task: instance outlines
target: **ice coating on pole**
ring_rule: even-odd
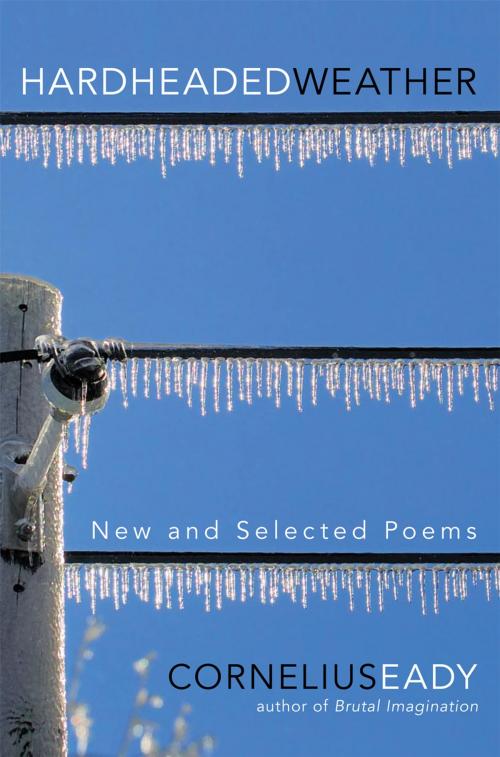
[[[397,161],[402,167],[409,158],[420,158],[429,164],[434,160],[445,160],[450,169],[455,162],[470,159],[478,152],[498,157],[499,124],[431,124],[273,125],[236,126],[220,125],[208,126],[200,125],[166,126],[146,125],[21,125],[0,127],[0,157],[12,154],[18,159],[26,161],[40,160],[46,168],[51,164],[61,168],[74,164],[129,163],[142,159],[158,162],[163,178],[177,165],[189,161],[204,161],[213,166],[219,163],[232,164],[241,178],[244,173],[246,160],[250,155],[258,164],[270,162],[277,172],[286,164],[295,164],[304,167],[307,163],[319,164],[330,158],[347,161],[366,160],[372,166],[377,162]]]
[[[88,595],[92,612],[96,611],[97,601],[112,600],[116,610],[124,606],[131,594],[146,603],[152,603],[156,609],[183,609],[187,599],[197,599],[206,611],[221,610],[226,602],[258,601],[264,605],[273,605],[285,598],[305,609],[316,599],[337,601],[342,599],[351,612],[360,605],[369,613],[376,609],[381,613],[388,602],[417,602],[423,615],[430,613],[438,614],[442,605],[454,599],[466,600],[472,592],[481,588],[487,602],[495,595],[500,597],[500,565],[369,565],[249,564],[167,564],[143,565],[139,563],[119,565],[91,564],[87,565],[73,564],[66,566],[66,597],[80,603],[84,592]]]
[[[21,543],[18,549],[4,551],[0,569],[0,604],[2,611],[0,635],[0,754],[4,757],[18,757],[22,755],[57,755],[63,757],[67,754],[64,641],[64,567],[63,538],[62,455],[57,452],[48,473],[43,495],[44,505],[38,500],[32,504],[38,510],[37,517],[43,544],[43,555],[39,553],[40,544],[35,543],[31,549]],[[38,334],[60,335],[62,295],[55,287],[34,278],[4,273],[0,278],[0,350],[21,350],[25,344],[34,344]],[[2,435],[6,437],[20,433],[26,445],[34,444],[47,415],[47,405],[43,397],[38,371],[13,363],[0,366],[0,411]],[[2,517],[2,529],[8,525],[5,507]],[[22,591],[13,591],[14,586],[21,587]]]
[[[387,360],[363,360],[349,359],[315,360],[271,358],[174,358],[136,359],[119,364],[120,382],[111,382],[112,388],[120,387],[124,406],[128,406],[129,398],[142,393],[145,398],[176,397],[186,402],[189,407],[198,406],[202,415],[206,415],[209,410],[218,413],[222,410],[231,411],[239,404],[251,405],[260,398],[270,400],[278,409],[288,402],[294,403],[298,411],[302,412],[307,402],[314,407],[327,398],[339,398],[348,412],[371,399],[386,404],[403,399],[413,408],[430,396],[434,396],[442,407],[451,413],[457,400],[467,399],[476,403],[484,403],[493,412],[499,384],[500,361],[496,359],[446,361],[433,359]]]

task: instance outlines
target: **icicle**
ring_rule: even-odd
[[[473,363],[472,365],[473,385],[474,402],[479,402],[479,366],[477,363]]]
[[[166,357],[164,360],[164,392],[167,397],[171,394],[171,378],[172,362],[170,358]]]
[[[80,406],[80,416],[85,416],[86,408],[88,385],[86,380],[83,380],[82,383],[81,393]]]
[[[119,366],[120,384],[120,388],[122,399],[122,403],[125,408],[129,407],[128,406],[128,386],[127,365],[127,361],[122,361]]]
[[[145,399],[150,397],[150,384],[151,362],[151,358],[144,358],[143,365],[143,375],[144,395]]]
[[[248,358],[245,362],[245,387],[246,401],[248,405],[252,405],[253,379],[253,360]]]
[[[486,596],[488,603],[491,599],[491,577],[490,570],[487,566],[484,571],[484,576],[485,586]]]
[[[367,567],[364,572],[365,601],[365,605],[367,613],[371,613],[371,570]]]
[[[205,609],[208,613],[211,608],[211,573],[209,568],[205,566],[204,575],[204,579],[203,584],[204,582],[205,600]]]
[[[50,155],[51,133],[50,127],[46,126],[42,126],[41,129],[42,144],[43,150],[43,164],[44,168],[48,168]],[[21,128],[23,127],[17,127],[16,132]]]
[[[413,571],[411,567],[407,567],[406,570],[406,589],[407,601],[410,602],[412,601],[413,587]]]
[[[384,606],[384,594],[383,579],[383,575],[382,568],[376,568],[377,583],[378,605],[379,612],[383,612]]]
[[[115,166],[119,159],[131,164],[140,158],[152,161],[157,157],[162,177],[167,176],[167,161],[173,167],[182,162],[207,160],[211,166],[215,165],[217,152],[221,152],[225,163],[235,162],[237,176],[243,177],[245,163],[244,146],[247,135],[258,164],[271,159],[276,171],[280,170],[283,157],[289,164],[295,160],[301,169],[309,160],[319,164],[331,156],[351,162],[354,158],[367,161],[372,167],[380,155],[384,162],[389,162],[393,153],[398,153],[400,165],[404,166],[407,158],[407,139],[410,147],[408,153],[413,159],[423,158],[429,165],[433,156],[446,160],[451,169],[455,155],[460,160],[471,159],[476,152],[498,156],[498,126],[482,124],[443,125],[439,124],[389,125],[283,125],[246,127],[241,125],[232,128],[224,125],[165,126],[125,125],[76,125],[28,125],[15,126],[13,140],[10,127],[2,127],[0,133],[0,156],[5,158],[12,152],[16,159],[31,160],[41,157],[44,167],[48,168],[53,154],[56,167],[71,166],[75,156],[80,165],[87,160],[94,166],[101,160]]]
[[[301,603],[303,608],[307,608],[308,602],[308,589],[307,574],[305,570],[301,570],[300,578],[301,590]]]
[[[237,166],[238,176],[242,179],[244,171],[243,150],[243,143],[244,131],[242,128],[238,128],[236,132],[236,144]]]
[[[438,574],[438,569],[434,568],[432,570],[433,601],[433,609],[435,614],[439,614],[439,606],[438,587],[438,583],[439,579]]]
[[[281,405],[281,361],[275,359],[273,367],[273,384],[275,403],[275,407],[279,409]]]
[[[192,406],[193,386],[198,385],[202,414],[206,414],[208,400],[216,413],[220,411],[221,381],[225,381],[226,403],[229,412],[233,409],[233,368],[236,364],[237,396],[242,403],[253,404],[255,375],[256,397],[274,398],[276,408],[282,405],[281,382],[282,370],[286,370],[286,398],[295,394],[297,408],[301,413],[304,387],[304,373],[307,364],[310,370],[311,401],[314,407],[319,403],[319,379],[323,380],[327,394],[334,398],[339,390],[343,388],[346,410],[360,406],[363,391],[373,400],[384,400],[386,404],[390,403],[392,390],[401,396],[408,392],[411,407],[415,408],[418,400],[422,401],[427,393],[435,390],[439,402],[451,412],[454,406],[454,388],[456,375],[458,396],[463,397],[465,381],[471,375],[475,402],[479,401],[480,375],[487,395],[489,410],[494,411],[494,394],[498,389],[499,362],[474,360],[457,363],[432,360],[328,360],[313,360],[308,363],[303,360],[280,359],[228,358],[181,359],[175,358],[154,359],[154,379],[157,399],[164,393],[168,395],[172,392],[172,369],[173,373],[173,391],[180,399],[185,395],[188,405]],[[128,404],[126,362],[118,364],[118,375],[123,403]],[[144,395],[149,397],[152,360],[145,358],[143,369]],[[132,397],[137,395],[138,360],[133,358],[130,372],[130,386]],[[208,374],[211,369],[211,393],[208,392]],[[112,375],[111,381],[116,385],[118,379]],[[221,373],[223,361],[225,365],[224,378]]]
[[[162,363],[159,358],[155,358],[155,368],[154,373],[155,381],[156,397],[158,400],[161,399],[162,393]]]
[[[186,376],[185,380],[186,388],[186,395],[188,407],[192,407],[192,401],[193,379],[193,375],[195,362],[192,358],[187,361]]]
[[[343,567],[300,565],[279,565],[270,563],[257,567],[243,564],[222,566],[218,565],[137,565],[117,567],[104,565],[90,566],[69,565],[66,570],[66,591],[68,599],[81,600],[80,571],[84,570],[84,586],[90,597],[92,611],[95,612],[97,593],[101,600],[112,598],[115,608],[125,605],[129,591],[129,569],[133,577],[133,591],[140,601],[148,602],[150,598],[150,584],[152,579],[154,607],[172,609],[174,588],[179,609],[183,609],[186,595],[191,596],[193,588],[196,596],[202,595],[206,611],[211,609],[212,585],[214,589],[216,610],[222,610],[224,599],[234,602],[238,598],[243,603],[254,598],[254,573],[257,569],[258,596],[262,604],[275,605],[281,593],[287,595],[293,604],[300,600],[300,605],[306,609],[309,604],[309,593],[319,596],[320,601],[326,601],[328,587],[335,602],[341,592],[347,595],[349,610],[354,611],[356,592],[363,592],[366,611],[371,613],[371,574],[375,571],[379,612],[383,611],[386,592],[390,594],[395,602],[398,598],[398,588],[403,586],[406,578],[406,590],[408,602],[412,602],[412,589],[413,571],[418,572],[421,611],[425,615],[427,611],[426,573],[431,572],[433,612],[439,613],[439,574],[443,576],[443,594],[446,602],[450,601],[450,579],[453,598],[464,600],[468,597],[468,580],[470,575],[473,587],[477,587],[479,582],[484,583],[486,599],[491,600],[493,587],[500,596],[500,566],[405,566],[390,568],[383,565],[353,567],[349,565]]]
[[[384,394],[385,401],[388,405],[390,402],[390,396],[389,373],[389,367],[386,363],[382,367],[382,378],[383,380]]]
[[[168,610],[172,608],[172,595],[173,575],[172,566],[164,567],[163,575],[163,579],[165,592],[165,604]]]
[[[344,365],[344,384],[345,400],[346,410],[349,411],[351,410],[351,366],[350,362],[346,361]]]
[[[174,386],[174,394],[180,398],[182,398],[183,394],[183,367],[184,365],[182,359],[175,357],[172,361],[173,366]]]
[[[415,367],[413,363],[410,363],[408,367],[409,380],[410,392],[410,404],[412,408],[416,408],[416,395],[415,372]]]
[[[114,607],[117,611],[120,607],[119,577],[117,566],[112,566],[112,592]]]
[[[293,362],[290,360],[286,360],[287,384],[287,396],[292,398],[293,392]]]
[[[81,431],[81,416],[78,415],[73,417],[72,421],[70,421],[72,427],[73,433],[73,443],[75,452],[78,454],[80,453]]]
[[[313,362],[311,366],[311,400],[313,405],[316,406],[317,404],[317,376],[318,368],[317,364]]]
[[[220,383],[221,361],[220,359],[216,359],[213,364],[213,376],[212,380],[213,390],[213,395],[214,409],[217,414],[220,410]]]
[[[424,568],[419,568],[419,583],[421,604],[422,614],[425,615],[426,613],[426,572]]]
[[[448,363],[446,367],[447,371],[447,407],[450,413],[453,409],[453,397],[454,375],[454,368],[453,364]]]
[[[117,372],[116,363],[113,359],[108,362],[108,371],[109,383],[111,391],[115,391],[117,384]],[[82,414],[84,411],[84,403],[82,399]]]
[[[81,424],[81,456],[83,470],[87,468],[88,458],[89,439],[91,420],[91,414],[84,414]]]
[[[483,365],[484,377],[484,384],[487,395],[489,408],[492,412],[494,409],[494,403],[492,391],[492,381],[491,383],[490,378],[489,365]]]
[[[182,566],[177,566],[176,571],[177,594],[178,602],[178,606],[180,610],[184,609],[184,570]]]
[[[304,364],[302,360],[298,360],[295,365],[296,375],[296,396],[297,408],[299,412],[302,412],[303,408],[302,400],[303,396],[304,369]]]
[[[245,604],[247,595],[247,568],[244,566],[240,566],[239,570],[240,576],[240,601]]]
[[[372,368],[373,366],[373,370],[375,379],[375,397],[377,401],[381,401],[381,364],[378,362],[374,362]]]
[[[444,597],[446,602],[448,602],[450,598],[450,575],[449,570],[450,569],[446,568],[444,574]]]
[[[258,572],[259,590],[260,602],[265,605],[267,601],[267,572],[265,567],[260,567]]]
[[[222,581],[222,572],[220,566],[216,566],[214,570],[215,576],[215,595],[216,609],[218,610],[222,609],[223,598]]]
[[[231,358],[228,358],[226,362],[226,379],[227,401],[227,409],[230,413],[233,409],[233,362]]]
[[[200,401],[201,415],[204,416],[206,415],[206,394],[207,386],[208,364],[208,360],[204,358],[201,361],[201,372],[199,389],[200,393]]]
[[[133,358],[131,362],[131,391],[134,398],[137,396],[138,376],[138,370],[139,364],[137,358]]]
[[[96,577],[96,568],[93,566],[88,566],[85,570],[85,589],[89,592],[91,604],[91,611],[94,616],[96,609],[97,588]]]
[[[155,567],[153,572],[154,582],[154,604],[156,609],[161,609],[163,602],[163,586],[162,573],[160,567]]]
[[[466,367],[460,362],[457,367],[457,381],[458,393],[462,398],[464,391],[464,378]]]
[[[354,597],[353,576],[353,572],[352,568],[347,568],[345,572],[347,573],[347,587],[349,599],[349,609],[351,612],[354,611]]]
[[[129,590],[129,572],[128,567],[121,567],[121,600],[123,606],[127,603]]]
[[[358,363],[354,363],[353,368],[353,379],[354,395],[354,399],[356,406],[360,406],[360,367]]]

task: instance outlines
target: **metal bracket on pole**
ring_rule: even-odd
[[[0,530],[1,540],[0,547],[2,551],[6,550],[25,551],[39,553],[43,552],[43,497],[41,491],[34,492],[22,502],[15,495],[17,481],[31,452],[31,447],[22,438],[4,439],[0,444],[1,522]]]
[[[104,360],[99,354],[97,346],[90,340],[76,340],[70,341],[41,337],[42,350],[52,355],[42,371],[42,390],[51,408],[32,447],[21,439],[5,439],[0,446],[0,468],[2,472],[2,507],[1,550],[26,550],[30,553],[42,554],[44,545],[43,522],[43,494],[48,472],[61,443],[67,423],[76,415],[92,414],[103,408],[109,395],[109,384]],[[76,475],[74,469],[64,471],[63,476],[72,481]]]

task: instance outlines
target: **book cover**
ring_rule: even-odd
[[[498,397],[500,358],[498,2],[74,2],[1,2],[0,207],[1,306],[0,753],[3,757],[203,757],[259,757],[327,755],[342,757],[494,757],[500,753],[498,643],[500,456]]]

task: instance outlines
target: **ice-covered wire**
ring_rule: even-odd
[[[189,125],[215,126],[288,125],[313,125],[322,124],[329,125],[386,124],[464,124],[475,125],[483,123],[494,124],[500,123],[500,111],[432,111],[406,111],[296,112],[72,112],[38,111],[24,112],[18,111],[0,112],[0,125],[116,125],[148,125],[152,126]]]
[[[442,553],[420,552],[383,552],[379,553],[347,552],[332,553],[328,552],[195,552],[181,552],[121,551],[65,551],[65,564],[79,564],[96,563],[114,565],[130,564],[134,563],[143,564],[161,563],[168,564],[233,564],[237,563],[262,564],[303,564],[318,565],[322,564],[337,565],[354,564],[358,565],[395,564],[406,565],[433,564],[438,565],[449,564],[491,564],[500,563],[500,553],[492,552],[446,552]]]
[[[116,338],[112,339],[108,338],[102,341],[92,340],[98,345],[101,355],[111,360],[158,358],[200,359],[231,358],[324,360],[330,359],[357,360],[408,360],[415,359],[468,361],[473,360],[500,360],[500,346],[464,347],[423,346],[397,347],[317,346],[277,346],[213,345],[130,342]],[[44,337],[43,348],[37,348],[0,352],[0,363],[16,362],[26,360],[39,361],[44,362],[52,357],[55,350],[62,348],[65,340],[55,339],[49,345],[48,337]]]
[[[360,598],[368,613],[376,605],[381,612],[388,600],[406,599],[409,603],[417,593],[422,613],[426,615],[429,605],[437,615],[440,601],[463,600],[481,584],[487,600],[500,593],[500,567],[497,555],[476,555],[475,562],[466,555],[442,555],[444,562],[436,563],[427,555],[409,555],[421,558],[418,562],[404,562],[405,555],[373,555],[363,561],[363,555],[352,555],[359,560],[347,561],[347,555],[304,555],[284,554],[266,554],[163,553],[133,554],[134,562],[127,562],[115,553],[66,553],[66,585],[68,598],[81,602],[83,590],[89,595],[92,612],[96,610],[97,600],[112,599],[116,610],[126,604],[131,593],[146,603],[151,600],[156,608],[183,609],[185,601],[194,595],[200,598],[206,610],[221,609],[224,602],[238,600],[243,603],[256,598],[263,604],[273,605],[284,596],[302,607],[307,607],[312,595],[323,600],[338,600],[345,597],[351,612]],[[492,563],[485,557],[496,557]],[[86,561],[91,555],[95,562]]]
[[[422,158],[429,164],[434,159],[445,159],[450,169],[456,160],[470,159],[476,153],[487,153],[497,158],[500,114],[496,112],[449,112],[382,113],[276,113],[272,114],[238,113],[3,113],[0,117],[0,157],[11,154],[25,161],[40,160],[46,168],[53,161],[58,168],[74,164],[106,162],[113,165],[119,162],[132,163],[141,158],[158,161],[163,178],[178,163],[205,161],[214,166],[218,162],[235,164],[239,177],[243,176],[247,153],[251,153],[259,164],[268,161],[278,170],[286,163],[295,163],[302,167],[309,162],[317,164],[331,157],[344,160],[365,159],[373,166],[377,159],[387,162],[394,156],[402,166],[409,157]]]
[[[306,401],[315,406],[322,397],[341,397],[349,411],[367,398],[385,403],[406,396],[413,409],[430,394],[451,412],[457,398],[468,394],[477,404],[484,398],[490,410],[494,409],[500,371],[500,347],[395,347],[263,347],[183,345],[132,343],[117,339],[107,339],[94,343],[100,355],[108,361],[111,389],[120,388],[124,405],[128,406],[129,398],[143,393],[146,398],[153,397],[175,396],[186,401],[188,405],[198,404],[204,416],[211,405],[216,414],[223,409],[232,411],[239,402],[249,405],[262,398],[270,399],[278,408],[291,399],[301,413]],[[0,357],[2,362],[35,358],[42,362],[52,358],[66,341],[59,338],[51,345],[46,338],[38,353],[31,350],[3,353]]]

